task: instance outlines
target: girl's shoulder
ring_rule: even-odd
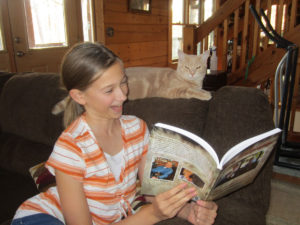
[[[136,116],[132,115],[122,115],[120,119],[122,126],[125,129],[144,129],[146,127],[147,129],[147,126],[144,120],[141,119]]]
[[[120,119],[122,123],[126,124],[130,123],[143,122],[143,120],[134,115],[122,115]]]
[[[75,139],[79,136],[81,136],[89,130],[89,127],[85,119],[85,117],[83,114],[76,119],[62,132],[62,136],[64,136],[66,135],[71,137]]]

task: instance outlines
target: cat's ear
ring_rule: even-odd
[[[178,59],[181,60],[183,59],[185,54],[182,50],[178,49]]]

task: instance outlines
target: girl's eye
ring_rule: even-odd
[[[105,93],[112,93],[112,89],[107,89],[109,90],[105,90]]]
[[[128,80],[126,76],[121,82],[121,84],[127,84]]]

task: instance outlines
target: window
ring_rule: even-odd
[[[173,0],[172,5],[172,27],[171,31],[172,41],[172,54],[171,59],[173,61],[178,59],[178,49],[183,49],[183,28],[185,25],[189,25],[193,24],[198,25],[203,21],[209,18],[212,14],[213,8],[213,4],[214,0]],[[212,46],[213,44],[213,32],[209,39],[209,45]],[[202,6],[203,8],[204,6],[203,15],[200,14]],[[200,44],[197,48],[200,49]]]
[[[82,18],[83,27],[83,31],[84,41],[89,41],[93,42],[94,40],[94,26],[93,13],[92,0],[81,0]]]
[[[56,47],[67,46],[67,41],[65,23],[60,21],[65,21],[65,15],[64,0],[25,0],[26,22],[27,28],[29,47],[30,49],[43,48]]]

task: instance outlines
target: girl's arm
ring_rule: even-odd
[[[57,189],[59,194],[62,207],[62,211],[67,225],[92,225],[92,219],[89,210],[86,198],[84,193],[83,186],[81,182],[62,172],[58,170],[55,170]]]

